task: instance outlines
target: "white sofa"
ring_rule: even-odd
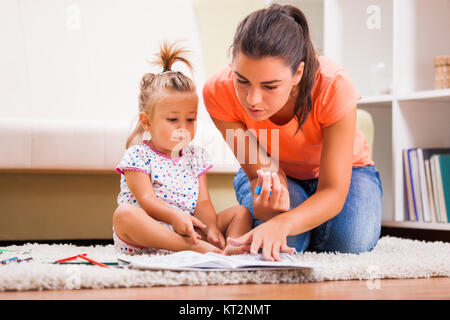
[[[8,1],[0,3],[0,37],[3,41],[0,62],[0,145],[0,170],[112,171],[123,154],[126,138],[137,113],[137,100],[140,79],[145,72],[159,72],[160,70],[149,63],[162,40],[188,40],[183,43],[192,50],[191,59],[195,67],[192,77],[198,85],[199,97],[206,76],[194,5],[194,1],[186,0],[154,1],[118,1],[98,0],[77,4],[72,4],[56,0],[48,0],[44,3]],[[197,142],[208,147],[213,154],[219,154],[210,148],[223,149],[224,144],[216,144],[218,135],[201,103]],[[237,169],[236,162],[227,167],[221,159],[216,159],[218,163],[215,169],[218,173]],[[188,71],[181,65],[174,65],[181,71]]]

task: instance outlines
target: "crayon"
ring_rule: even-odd
[[[83,256],[85,256],[88,254],[80,254],[82,255],[78,255],[70,257],[63,259],[61,259],[54,262],[58,263],[61,263],[76,259]]]
[[[102,267],[109,268],[108,266],[104,264],[91,259],[84,255],[79,255],[79,257],[92,263],[93,264],[97,265]]]
[[[83,262],[63,262],[59,263],[53,262],[53,264],[73,265],[92,265],[92,263],[87,261]],[[120,264],[116,262],[102,262],[102,264],[110,266],[117,266]]]

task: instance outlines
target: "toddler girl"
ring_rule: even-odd
[[[127,140],[126,151],[116,170],[121,175],[120,192],[118,196],[118,206],[113,215],[113,237],[116,248],[128,254],[154,253],[160,249],[172,251],[191,250],[203,253],[210,251],[215,252],[222,252],[226,254],[246,251],[248,248],[225,248],[226,244],[225,237],[238,237],[251,230],[252,219],[248,209],[240,205],[229,208],[216,214],[208,193],[206,172],[212,167],[211,160],[204,149],[188,145],[195,135],[198,99],[193,81],[182,73],[170,70],[175,61],[183,62],[192,70],[191,64],[184,56],[187,51],[172,44],[164,43],[160,49],[157,62],[164,70],[158,74],[145,73],[140,84],[139,107],[139,121],[134,131]],[[145,132],[150,133],[151,139],[142,141],[142,137]],[[137,138],[139,143],[132,144]]]

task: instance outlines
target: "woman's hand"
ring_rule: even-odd
[[[287,253],[295,253],[295,248],[287,247],[287,237],[289,233],[289,221],[285,219],[280,219],[274,218],[262,224],[240,237],[235,239],[229,237],[227,243],[232,246],[239,247],[245,247],[250,245],[250,253],[254,255],[258,254],[259,249],[262,248],[262,254],[264,259],[270,261],[281,261],[280,252]]]
[[[181,235],[186,236],[190,238],[193,244],[197,245],[199,243],[199,239],[202,239],[201,235],[194,230],[194,226],[200,228],[203,232],[207,232],[206,231],[207,226],[201,222],[198,218],[185,213],[179,213],[171,223],[172,227],[173,227],[174,231]]]
[[[288,190],[280,181],[280,179],[277,173],[265,172],[262,170],[258,170],[257,186],[261,186],[261,190],[260,195],[254,194],[253,201],[253,207],[255,214],[255,216],[261,220],[267,220],[279,213],[288,211],[290,208],[290,199]]]

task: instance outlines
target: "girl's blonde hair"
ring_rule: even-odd
[[[139,104],[138,106],[139,112],[145,112],[152,117],[155,106],[160,98],[167,94],[167,90],[173,90],[179,92],[191,92],[196,95],[196,88],[194,82],[188,77],[181,72],[177,71],[172,71],[172,65],[178,61],[184,63],[192,72],[192,65],[189,60],[184,56],[190,51],[178,46],[177,42],[172,43],[164,42],[160,46],[160,52],[155,54],[156,58],[153,63],[163,68],[162,72],[157,74],[149,73],[144,74],[140,83]],[[144,131],[139,121],[135,128],[127,139],[126,148],[128,148],[135,143],[136,137],[141,141]]]

